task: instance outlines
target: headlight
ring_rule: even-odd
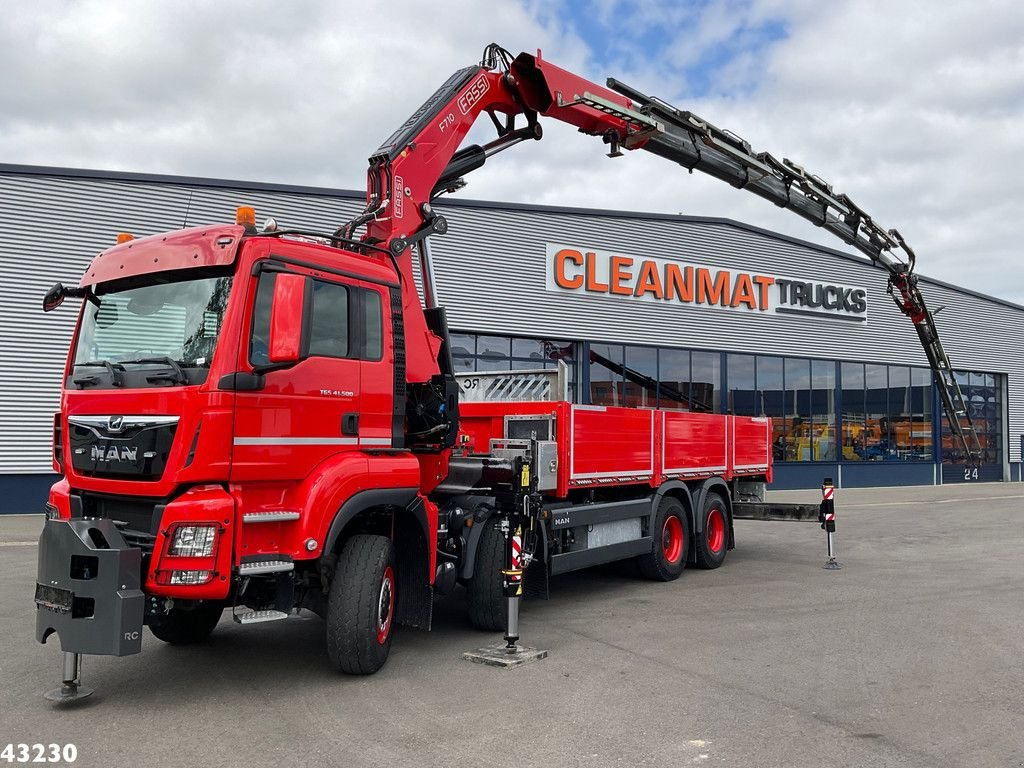
[[[213,553],[216,533],[216,525],[190,525],[176,527],[167,555],[177,557],[211,557]]]

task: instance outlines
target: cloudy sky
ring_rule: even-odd
[[[921,273],[1024,304],[1024,270],[1019,251],[1024,163],[1024,5],[1009,1],[911,2],[907,0],[465,0],[380,2],[225,0],[210,3],[95,0],[38,0],[5,8],[0,24],[0,162],[363,188],[366,156],[453,71],[478,60],[484,45],[495,40],[514,52],[542,48],[547,59],[602,83],[610,75],[741,134],[757,149],[792,159],[846,193],[885,226],[898,228],[918,253]],[[611,162],[600,142],[549,121],[544,141],[512,150],[471,176],[464,197],[728,217],[836,247],[846,246],[764,201],[637,151]]]

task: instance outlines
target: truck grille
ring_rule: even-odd
[[[163,499],[131,498],[116,497],[93,494],[82,494],[81,499],[82,516],[112,520],[127,543],[142,550],[145,555],[152,554],[157,532],[165,505]]]
[[[115,524],[127,544],[132,547],[141,549],[144,555],[151,555],[154,549],[156,536],[127,528],[125,523],[115,522]]]
[[[177,419],[172,423],[150,424],[124,428],[117,432],[112,432],[101,425],[102,417],[69,417],[70,459],[75,471],[84,476],[132,479],[137,480],[156,480],[162,476],[172,446],[177,424]]]

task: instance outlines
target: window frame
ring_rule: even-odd
[[[302,336],[300,362],[314,357],[337,360],[353,360],[367,362],[381,362],[384,358],[385,341],[384,300],[378,291],[346,281],[322,276],[316,276],[295,270],[272,267],[260,269],[250,306],[249,336],[246,351],[246,361],[255,369],[268,368],[269,362],[256,362],[253,358],[253,341],[256,337],[257,322],[266,323],[266,336],[269,344],[270,311],[272,311],[273,283],[279,273],[299,274],[306,280],[302,322]],[[318,353],[311,353],[314,286],[316,282],[343,288],[347,295],[347,355],[333,355]],[[374,357],[368,354],[368,342],[366,334],[366,312],[370,304],[367,300],[368,293],[377,294],[380,323],[380,353]],[[266,316],[260,317],[257,310],[257,303],[265,280],[270,284],[271,298]]]

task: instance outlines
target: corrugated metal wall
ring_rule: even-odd
[[[188,210],[188,225],[233,221],[235,207],[242,204],[254,205],[261,216],[277,215],[282,221],[330,231],[362,207],[358,199],[224,187],[16,173],[0,168],[0,339],[0,474],[50,472],[52,414],[59,406],[60,379],[80,301],[72,300],[50,314],[41,312],[41,297],[56,280],[75,285],[95,253],[113,244],[117,232],[126,231],[141,236],[182,227]]]
[[[433,240],[439,294],[454,330],[529,335],[926,365],[913,329],[885,294],[885,272],[819,248],[727,222],[450,204],[438,206],[450,218],[450,234]],[[77,175],[0,166],[0,284],[3,298],[0,316],[0,474],[49,472],[51,418],[58,404],[59,382],[78,302],[44,315],[39,308],[43,292],[57,280],[74,285],[94,254],[112,243],[117,232],[128,231],[139,236],[181,227],[188,209],[188,225],[231,221],[237,204],[255,205],[259,219],[273,215],[282,225],[331,230],[362,206],[358,194],[120,174]],[[545,290],[545,243],[573,244],[636,256],[653,255],[714,266],[834,282],[868,289],[868,324],[730,311],[700,306],[640,302],[618,297],[553,293]],[[929,283],[924,290],[932,307],[946,306],[938,318],[946,349],[957,367],[1008,375],[1011,454],[1024,427],[1024,360],[1015,349],[1024,329],[1024,310]]]

